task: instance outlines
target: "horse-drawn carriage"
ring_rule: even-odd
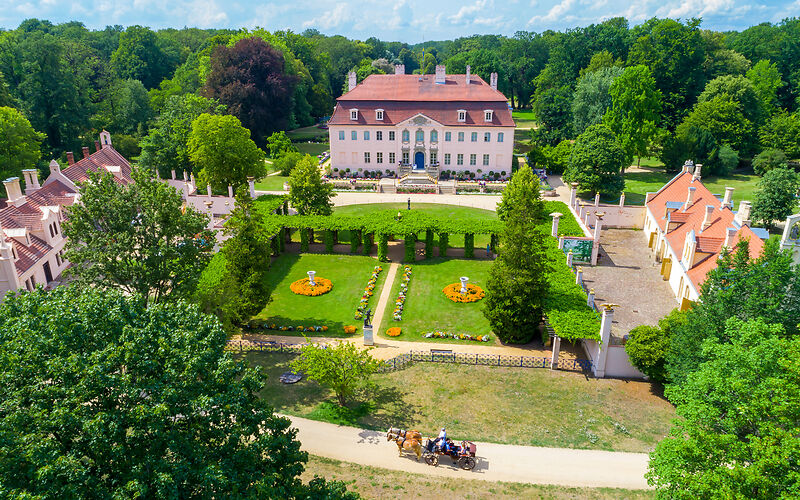
[[[476,464],[476,445],[470,441],[462,441],[460,446],[455,445],[449,438],[444,445],[436,444],[434,440],[428,439],[426,442],[423,458],[428,465],[438,466],[440,456],[444,455],[450,457],[453,463],[458,465],[462,470],[472,470]]]

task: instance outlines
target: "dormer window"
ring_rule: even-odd
[[[358,109],[350,109],[350,119],[353,120],[358,120]]]
[[[382,109],[377,109],[376,112],[376,121],[383,121],[384,119],[384,110]]]
[[[493,116],[493,111],[491,110],[484,110],[484,118],[485,122],[492,122]]]
[[[458,122],[465,122],[466,120],[466,110],[458,110]]]

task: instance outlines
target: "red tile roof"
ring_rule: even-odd
[[[687,208],[680,208],[670,214],[670,221],[679,225],[667,233],[666,237],[677,258],[681,259],[687,234],[691,231],[695,233],[697,242],[696,251],[709,254],[694,264],[688,271],[689,278],[698,289],[708,273],[716,267],[718,258],[729,227],[736,227],[737,231],[732,246],[742,239],[749,239],[749,249],[752,259],[761,255],[764,243],[748,226],[740,226],[734,222],[735,213],[728,207],[723,207],[721,201],[715,196],[698,180],[692,180],[692,172],[681,172],[657,192],[646,204],[663,232],[667,227],[666,211],[668,202],[686,202],[689,186],[695,188],[693,203]],[[711,225],[704,229],[702,228],[707,205],[712,205],[714,209],[711,219]]]
[[[121,168],[121,177],[116,179],[118,183],[129,184],[133,182],[131,178],[131,168],[129,162],[110,145],[106,145],[96,152],[66,168],[62,172],[66,177],[76,184],[88,180],[88,172],[107,172],[105,167],[110,166],[117,166]]]
[[[19,259],[15,263],[18,276],[22,275],[47,254],[53,248],[44,241],[34,235],[29,235],[31,244],[28,246],[24,245],[12,237],[10,240],[16,251]]]
[[[434,75],[398,75],[370,75],[352,90],[339,97],[337,101],[409,101],[418,102],[425,101],[434,102],[449,101],[472,102],[477,101],[506,103],[507,99],[502,93],[494,89],[477,75],[472,75],[467,85],[465,75],[446,75],[445,84],[436,84]]]
[[[345,125],[394,126],[419,114],[423,114],[429,118],[446,126],[487,127],[515,127],[509,108],[505,103],[491,102],[409,102],[350,101],[338,103],[328,125]],[[492,122],[484,122],[484,110],[492,110]],[[458,121],[458,110],[466,110],[466,119],[463,123]],[[351,120],[349,109],[358,108],[358,120]],[[376,118],[376,109],[384,109],[384,119],[379,122]]]

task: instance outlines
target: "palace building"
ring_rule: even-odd
[[[437,66],[435,75],[406,75],[403,65],[397,65],[394,75],[370,75],[357,85],[355,72],[349,74],[349,91],[339,97],[329,124],[331,168],[353,173],[375,171],[400,177],[416,173],[438,179],[441,171],[475,173],[477,178],[490,172],[506,175],[511,173],[515,126],[506,97],[497,90],[497,74],[492,72],[489,85],[477,75],[472,75],[467,65],[466,74],[448,75],[444,65]]]

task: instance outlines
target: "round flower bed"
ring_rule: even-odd
[[[399,327],[392,327],[387,330],[386,334],[391,337],[396,337],[400,335],[401,333],[401,328]]]
[[[455,302],[466,303],[475,302],[485,297],[485,293],[483,289],[476,285],[472,284],[466,284],[467,292],[462,294],[461,291],[461,283],[454,283],[445,287],[443,291],[447,298]]]
[[[343,328],[344,333],[349,334],[353,334],[355,333],[357,329],[356,326],[350,325],[345,325]]]
[[[315,286],[311,287],[309,278],[304,278],[293,282],[290,286],[291,291],[296,294],[308,296],[318,296],[329,292],[332,288],[332,281],[327,279],[316,277],[315,280]]]

